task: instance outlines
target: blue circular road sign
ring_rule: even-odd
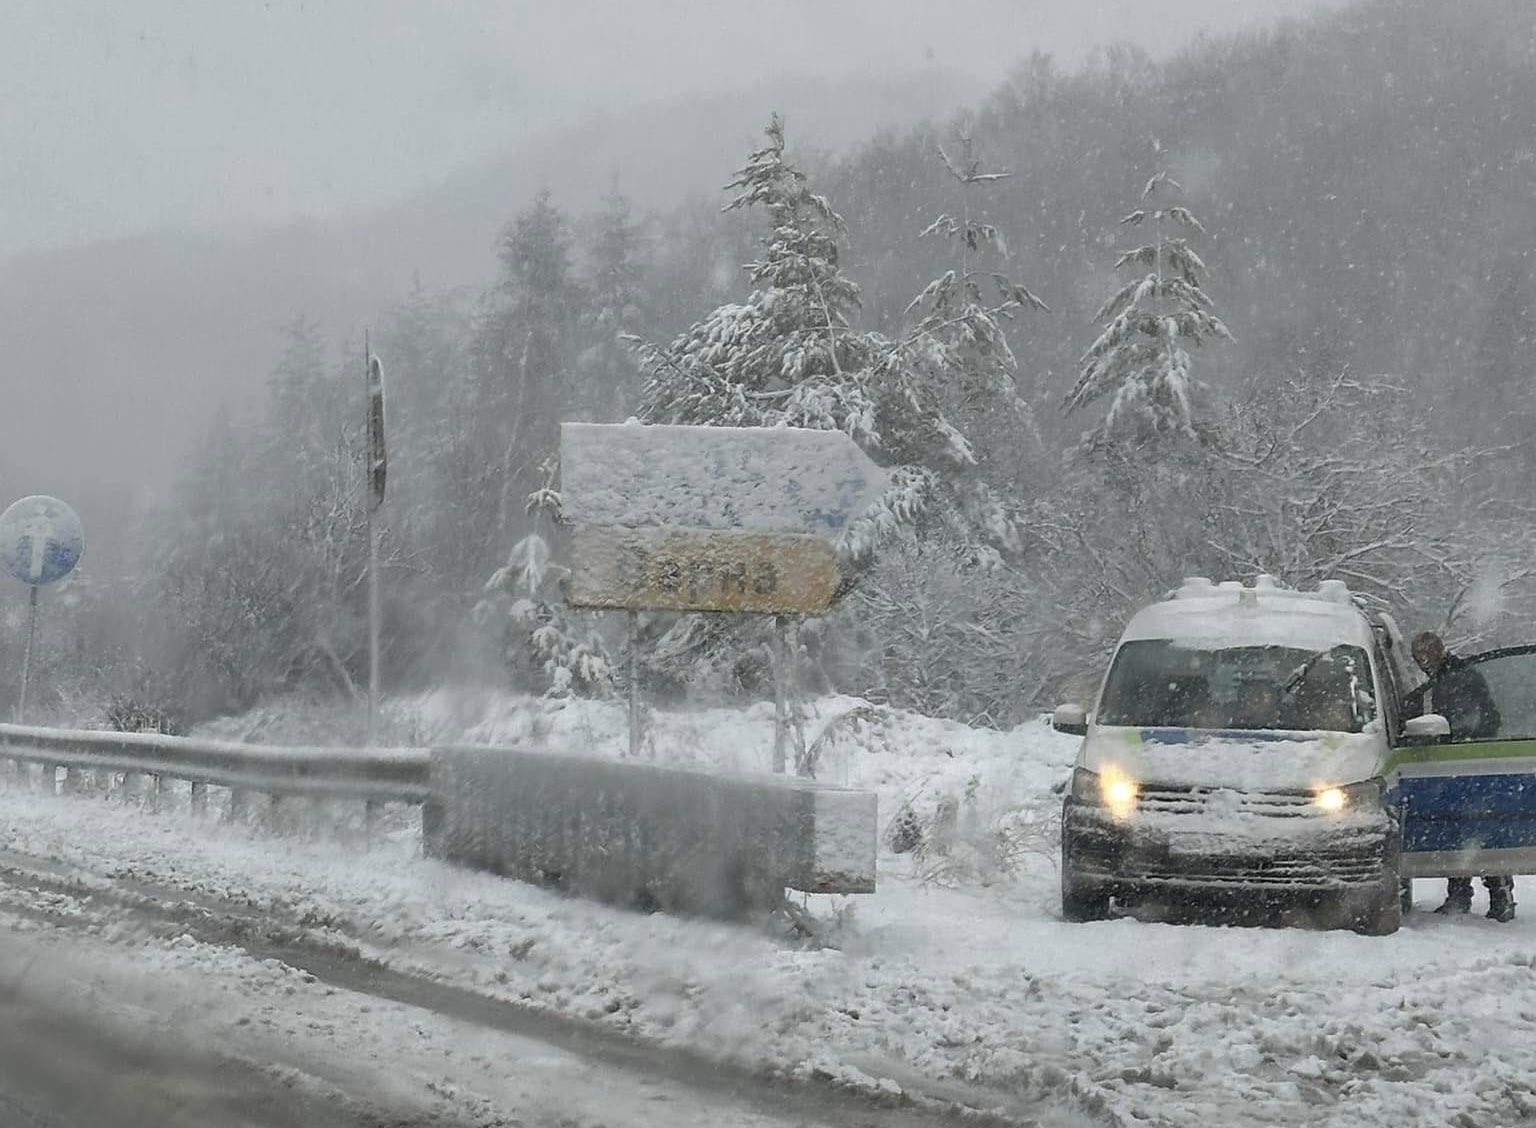
[[[83,552],[83,528],[79,517],[69,505],[58,499],[43,495],[35,495],[18,500],[0,515],[0,567],[20,581],[35,586],[56,582],[73,570]]]

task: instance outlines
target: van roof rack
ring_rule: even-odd
[[[1316,599],[1349,606],[1355,602],[1355,597],[1343,580],[1329,579],[1321,580],[1314,591],[1308,592],[1283,586],[1272,574],[1258,574],[1250,587],[1237,580],[1227,580],[1217,583],[1204,576],[1187,576],[1178,588],[1168,594],[1170,599],[1207,599],[1229,594],[1237,595],[1240,602],[1249,603],[1256,602],[1260,595],[1270,597]]]

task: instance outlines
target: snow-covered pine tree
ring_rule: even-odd
[[[1017,387],[1018,364],[1003,327],[1022,310],[1045,310],[1045,302],[1001,271],[1008,252],[1001,232],[985,219],[984,192],[1010,173],[986,170],[969,135],[962,131],[956,145],[938,149],[938,157],[956,189],[958,214],[939,214],[919,236],[945,238],[952,252],[951,265],[925,286],[906,308],[911,326],[890,354],[884,377],[909,386],[911,395],[888,397],[911,407],[915,419],[907,426],[919,442],[934,421],[951,420],[950,468],[943,477],[960,504],[944,511],[954,515],[959,535],[904,536],[887,548],[847,609],[848,624],[871,638],[858,650],[864,682],[882,687],[893,703],[937,714],[1003,723],[1010,696],[1017,693],[1021,651],[1016,649],[1019,615],[997,599],[1008,581],[1007,569],[990,569],[985,577],[974,575],[975,565],[996,565],[1017,540],[1016,520],[1007,501],[992,491],[993,455],[1006,452],[1013,467],[1040,451],[1033,416]],[[995,530],[988,541],[965,534],[974,526]]]
[[[477,319],[471,354],[478,394],[476,423],[484,475],[482,493],[494,493],[494,510],[489,496],[481,500],[503,545],[528,529],[522,518],[522,501],[542,486],[544,462],[558,447],[558,423],[569,416],[571,404],[582,398],[572,382],[579,320],[585,293],[572,275],[570,222],[545,190],[503,233],[500,250],[502,269],[499,284],[487,293]]]
[[[877,340],[850,328],[858,303],[858,287],[838,270],[838,241],[846,226],[825,198],[811,191],[805,174],[786,160],[783,122],[774,114],[766,130],[768,144],[754,152],[726,187],[736,194],[723,211],[761,206],[770,220],[761,258],[745,266],[754,288],[744,302],[720,306],[666,347],[635,340],[645,377],[641,397],[641,416],[649,422],[730,426],[788,426],[843,430],[865,445],[879,446],[866,379],[880,352]]]
[[[576,418],[602,421],[623,418],[630,410],[637,371],[635,354],[624,341],[643,324],[645,304],[642,280],[642,230],[632,217],[630,203],[615,183],[603,202],[603,210],[591,221],[586,238],[588,307],[582,330],[586,344],[576,362],[576,382],[580,399],[573,406]]]
[[[380,354],[391,358],[389,442],[392,463],[412,469],[391,483],[391,526],[412,549],[413,570],[438,592],[432,601],[456,601],[479,586],[490,568],[504,559],[507,545],[489,516],[495,511],[484,499],[497,497],[490,467],[493,435],[478,420],[480,401],[470,360],[473,296],[466,291],[428,292],[417,277],[406,297],[392,309],[377,339]],[[429,634],[453,648],[452,634],[461,624],[448,625],[449,615],[443,607],[417,605],[429,618],[441,622],[443,628],[416,636],[423,643]]]
[[[986,279],[963,269],[949,287],[930,288],[918,299],[923,315],[911,335],[897,342],[855,327],[860,288],[838,268],[838,246],[847,228],[828,200],[810,189],[806,174],[786,159],[783,123],[775,114],[766,130],[767,139],[726,187],[736,193],[724,210],[760,207],[769,218],[761,257],[745,266],[754,288],[743,302],[720,306],[666,346],[635,340],[644,375],[640,415],[654,423],[834,429],[846,432],[891,473],[892,486],[880,503],[845,532],[840,549],[850,564],[868,564],[881,540],[901,530],[941,525],[951,541],[971,547],[977,555],[1011,547],[1015,534],[1000,506],[965,473],[977,462],[971,442],[945,413],[945,395],[961,367],[999,387],[1012,362],[996,322],[1017,307],[1039,302],[1021,288],[993,307],[971,292]],[[982,225],[960,224],[955,234],[977,239]],[[977,168],[970,173],[982,184],[989,175]]]
[[[1201,286],[1200,275],[1206,266],[1183,235],[1167,235],[1167,228],[1203,234],[1204,228],[1187,208],[1173,201],[1182,187],[1163,171],[1149,178],[1141,195],[1142,205],[1121,220],[1122,225],[1139,226],[1151,219],[1154,241],[1123,252],[1115,267],[1139,272],[1107,300],[1094,318],[1105,327],[1081,359],[1079,379],[1062,404],[1069,413],[1108,395],[1111,401],[1104,422],[1084,437],[1090,447],[1104,439],[1126,439],[1136,442],[1172,435],[1196,436],[1198,423],[1196,401],[1200,385],[1191,374],[1188,349],[1213,339],[1232,339]]]
[[[977,217],[976,192],[1011,175],[1005,171],[986,171],[969,134],[961,132],[956,156],[939,147],[938,156],[958,187],[960,214],[939,214],[918,236],[947,238],[955,249],[955,264],[934,279],[908,304],[906,315],[915,319],[905,337],[885,352],[876,374],[880,429],[887,450],[905,461],[937,466],[954,504],[937,508],[954,540],[972,562],[997,563],[999,549],[1013,549],[1017,539],[1009,511],[978,472],[981,455],[966,433],[983,427],[1015,441],[1020,431],[1038,438],[1030,409],[1017,390],[1018,364],[1002,326],[1021,310],[1047,310],[1045,302],[994,265],[1008,254],[1003,235],[994,225]]]
[[[806,174],[786,160],[783,122],[774,114],[766,130],[767,144],[752,153],[726,187],[735,194],[723,211],[762,207],[770,226],[762,242],[763,254],[745,267],[754,288],[744,302],[722,305],[665,347],[634,340],[644,376],[639,413],[649,422],[725,426],[790,426],[843,431],[872,451],[880,446],[868,383],[884,343],[855,330],[850,322],[858,307],[858,288],[838,268],[838,240],[846,227],[827,199],[811,191]],[[683,667],[717,670],[728,684],[745,685],[767,670],[789,701],[789,733],[779,730],[775,754],[782,758],[786,734],[798,753],[805,746],[797,708],[799,634],[787,621],[771,632],[764,623],[740,632],[717,617],[685,616],[652,648],[651,663],[671,674]]]

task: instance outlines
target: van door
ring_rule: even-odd
[[[1402,815],[1402,876],[1407,877],[1460,876],[1512,873],[1536,874],[1536,645],[1493,650],[1466,659],[1487,683],[1501,719],[1493,736],[1476,739],[1456,739],[1428,746],[1393,748],[1384,774],[1390,800],[1396,803]],[[1432,700],[1425,711],[1435,711]]]

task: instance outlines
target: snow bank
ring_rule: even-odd
[[[834,928],[838,949],[799,946],[750,927],[623,912],[416,857],[408,835],[374,855],[167,815],[152,817],[98,801],[0,792],[0,846],[248,904],[249,908],[349,936],[386,963],[771,1070],[909,1087],[925,1079],[1075,1103],[1112,1124],[1505,1125],[1536,1115],[1528,1046],[1536,1043],[1536,913],[1506,924],[1412,913],[1402,931],[1385,939],[1310,930],[1180,926],[1124,920],[1070,926],[1059,919],[1052,819],[1076,743],[1036,721],[999,734],[839,699],[818,702],[809,735],[819,741],[823,779],[878,790],[886,829],[905,807],[930,836],[916,854],[881,853],[879,893],[863,899],[807,898],[810,908]],[[519,736],[617,758],[627,746],[621,707],[442,693],[390,705],[424,729],[503,742]],[[772,709],[656,715],[656,747],[680,759],[761,769],[771,758]],[[1040,831],[1004,868],[952,864],[969,849],[981,855],[997,829],[1025,825]],[[1536,902],[1536,883],[1521,877],[1522,911]],[[1420,883],[1420,896],[1438,899],[1439,883]]]

